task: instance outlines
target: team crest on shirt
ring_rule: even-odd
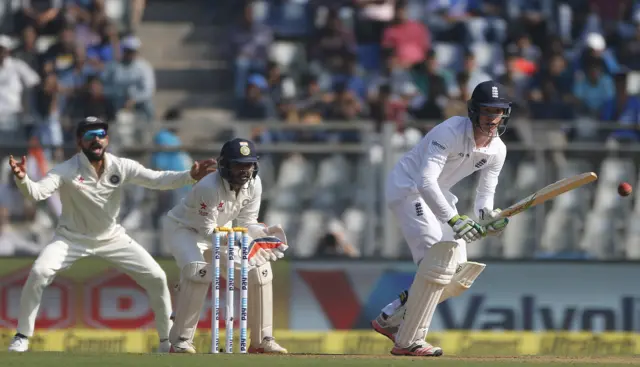
[[[217,209],[220,212],[224,212],[224,202],[222,201],[218,204]]]
[[[207,207],[208,207],[206,203],[205,202],[201,202],[200,204],[200,208],[198,212],[200,216],[208,216],[209,214],[208,210],[207,212]]]
[[[109,179],[110,183],[114,185],[117,185],[120,181],[120,177],[118,175],[114,174]]]

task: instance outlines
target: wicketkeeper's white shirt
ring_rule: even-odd
[[[235,192],[231,190],[229,183],[220,176],[219,171],[208,175],[197,183],[187,195],[173,208],[169,212],[167,217],[195,231],[206,239],[210,240],[215,228],[219,226],[224,226],[236,219],[236,226],[245,227],[251,224],[257,224],[262,192],[262,185],[259,176],[245,184],[236,197]]]
[[[476,148],[472,123],[468,117],[455,116],[446,120],[429,131],[417,145],[400,159],[388,176],[386,184],[386,199],[388,203],[400,201],[410,195],[420,194],[437,218],[444,223],[458,214],[455,204],[458,199],[449,191],[455,184],[476,171],[481,170],[474,208],[474,214],[478,216],[478,211],[485,207],[493,209],[493,201],[499,175],[506,157],[506,147],[499,137],[493,138],[488,147]]]
[[[175,189],[194,183],[189,171],[176,172],[170,171],[156,171],[146,168],[134,160],[118,157],[105,152],[105,169],[100,179],[84,153],[80,152],[69,159],[50,170],[45,177],[38,181],[33,181],[27,176],[22,180],[15,178],[18,187],[25,196],[37,201],[46,199],[58,190],[62,204],[62,212],[59,218],[56,233],[71,240],[80,241],[85,244],[111,240],[124,233],[124,229],[116,222],[120,211],[124,184],[133,184],[152,189],[168,190]]]

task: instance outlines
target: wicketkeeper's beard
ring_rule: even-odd
[[[89,146],[88,148],[83,147],[82,150],[85,155],[88,159],[89,161],[94,162],[102,160],[104,155],[105,150],[103,146],[98,142],[92,142]]]

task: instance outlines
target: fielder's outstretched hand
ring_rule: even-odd
[[[195,161],[191,168],[190,172],[191,176],[194,180],[199,181],[203,178],[210,173],[217,171],[217,163],[215,159],[206,159],[208,160]]]
[[[17,162],[11,154],[9,161],[9,164],[11,168],[14,175],[19,179],[23,179],[26,175],[26,157],[22,156],[21,162]]]

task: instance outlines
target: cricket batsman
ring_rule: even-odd
[[[392,355],[429,356],[440,356],[443,352],[441,348],[429,344],[425,340],[437,304],[466,291],[485,268],[485,264],[467,261],[466,244],[477,240],[487,235],[499,235],[508,223],[508,219],[496,219],[500,209],[493,209],[494,195],[500,173],[506,157],[506,147],[499,137],[506,131],[512,104],[503,86],[493,81],[486,81],[476,86],[468,103],[468,117],[456,116],[448,119],[435,127],[411,150],[400,159],[388,176],[385,193],[388,206],[395,216],[418,268],[410,289],[401,293],[400,297],[382,309],[381,314],[371,323],[374,330],[395,342]],[[476,171],[481,171],[474,206],[474,219],[458,213],[455,205],[458,199],[449,191],[455,184]]]
[[[77,124],[76,136],[79,152],[68,160],[54,167],[40,181],[33,181],[25,174],[26,157],[18,163],[12,156],[9,163],[18,187],[25,196],[37,201],[46,199],[58,190],[63,208],[53,239],[42,251],[34,263],[22,291],[17,331],[9,346],[9,351],[24,352],[29,348],[29,338],[33,335],[36,318],[44,289],[51,283],[58,272],[69,267],[77,260],[90,256],[99,256],[130,275],[146,291],[153,311],[160,340],[159,352],[167,352],[170,348],[169,340],[171,300],[164,271],[148,252],[139,244],[126,234],[124,229],[117,222],[124,184],[140,185],[147,188],[163,190],[176,189],[196,182],[212,171],[215,164],[214,160],[194,163],[190,171],[177,172],[149,170],[131,159],[121,158],[105,152],[109,142],[108,125],[96,117],[88,117]]]
[[[273,274],[270,262],[284,257],[284,251],[288,248],[285,233],[279,225],[267,227],[257,222],[261,202],[262,186],[258,171],[258,158],[254,143],[248,140],[236,138],[225,143],[221,150],[217,172],[206,177],[192,188],[191,192],[168,213],[165,228],[170,249],[181,271],[180,284],[174,311],[174,323],[170,333],[171,351],[177,353],[197,353],[192,342],[208,290],[212,279],[211,275],[213,271],[211,261],[212,236],[216,227],[232,227],[231,223],[235,220],[237,227],[246,227],[250,238],[248,306],[249,310],[248,326],[251,331],[249,353],[288,353],[273,338],[273,297],[272,284]],[[221,256],[221,275],[226,278],[226,256]],[[234,266],[239,270],[239,262]],[[221,253],[227,252],[224,246]],[[241,259],[238,252],[236,258]],[[221,245],[226,245],[226,239]]]

